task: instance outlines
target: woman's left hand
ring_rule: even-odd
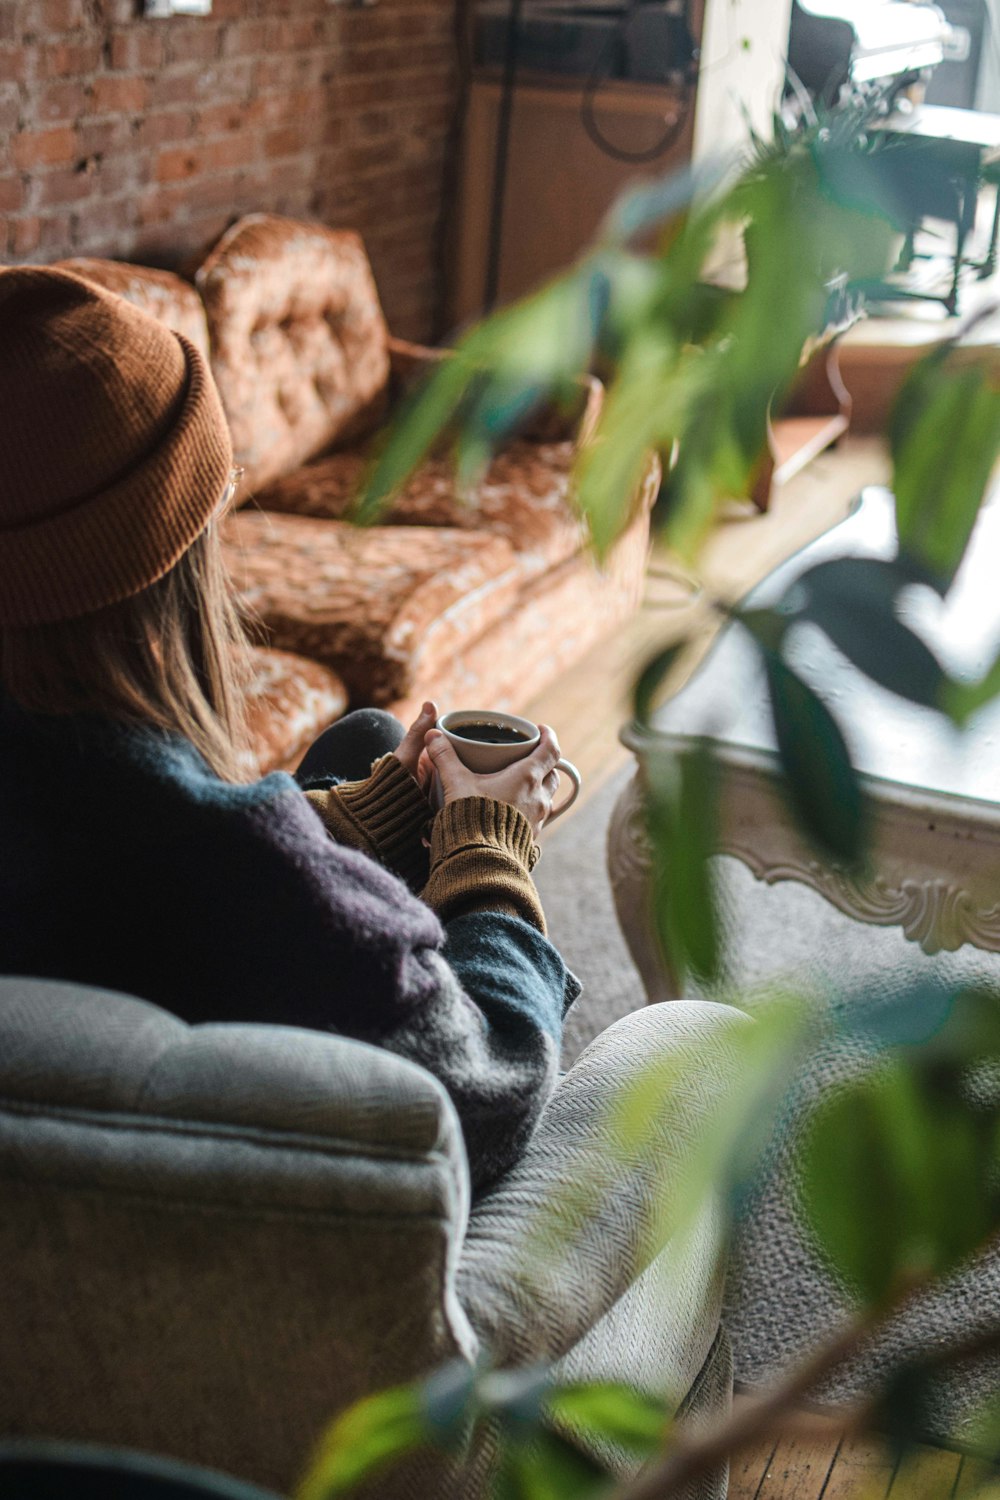
[[[432,700],[424,703],[420,714],[410,727],[399,745],[393,753],[400,763],[418,783],[422,791],[427,791],[426,783],[428,779],[428,767],[426,755],[421,765],[421,758],[424,751],[424,742],[427,731],[434,727],[438,716],[437,706]]]

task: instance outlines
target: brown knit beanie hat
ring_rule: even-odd
[[[39,267],[0,268],[0,626],[27,626],[73,619],[137,594],[168,572],[207,526],[223,495],[232,465],[231,443],[219,397],[204,361],[192,344],[132,304],[67,272]]]

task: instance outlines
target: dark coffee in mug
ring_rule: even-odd
[[[450,731],[454,736],[468,740],[492,744],[527,744],[532,737],[508,724],[485,722],[470,722],[452,725]]]

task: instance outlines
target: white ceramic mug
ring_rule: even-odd
[[[446,735],[464,765],[476,773],[487,773],[499,771],[532,752],[540,742],[540,730],[538,725],[522,717],[495,710],[454,710],[438,718],[437,727]],[[545,825],[552,822],[572,805],[578,797],[582,783],[580,773],[570,761],[561,758],[555,767],[571,781],[572,787],[567,797],[550,812]],[[471,738],[456,732],[461,726],[485,725],[507,730],[522,736],[518,740],[501,742]]]

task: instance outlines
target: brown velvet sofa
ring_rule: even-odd
[[[600,570],[587,549],[586,531],[570,500],[570,473],[577,447],[593,428],[604,392],[597,381],[584,382],[579,410],[570,420],[547,416],[500,451],[473,496],[460,498],[446,457],[426,460],[376,526],[360,528],[345,519],[367,459],[368,447],[402,388],[442,355],[390,338],[362,242],[356,234],[269,215],[250,215],[231,227],[187,280],[169,273],[110,261],[70,260],[60,264],[141,304],[192,339],[209,357],[232,431],[236,461],[244,470],[236,508],[223,522],[225,550],[234,581],[263,634],[250,701],[255,760],[261,770],[292,765],[316,733],[350,707],[377,704],[408,718],[428,694],[446,706],[487,705],[517,709],[636,609],[641,593],[659,467],[652,461],[633,503],[630,523]]]

